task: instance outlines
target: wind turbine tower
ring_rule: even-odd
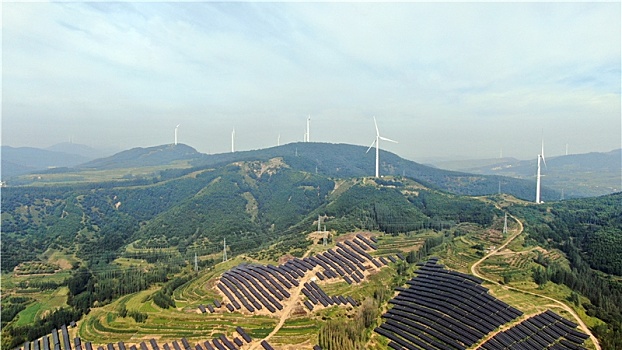
[[[543,143],[542,141],[541,152],[538,156],[537,172],[536,193],[536,204],[538,204],[542,203],[541,198],[541,162],[546,168],[546,164],[544,156],[544,150]]]
[[[197,254],[195,251],[194,262],[194,268],[195,272],[198,271],[198,259]]]
[[[566,143],[565,152],[566,157],[568,154],[568,143]]]
[[[178,125],[176,125],[174,132],[174,145],[177,145],[178,143],[178,129],[180,125],[179,123]]]
[[[374,116],[374,121],[376,132],[376,137],[366,152],[367,153],[374,145],[375,144],[376,149],[375,170],[375,177],[377,178],[381,177],[379,175],[379,140],[387,141],[395,143],[399,142],[380,136],[379,131],[375,117]]]
[[[306,132],[306,142],[310,142],[310,119],[311,121],[310,114],[307,119]]]
[[[235,129],[233,128],[231,136],[231,152],[234,153],[235,151]]]

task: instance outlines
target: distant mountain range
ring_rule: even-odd
[[[98,150],[85,145],[71,143],[67,142],[54,145],[45,149],[29,147],[21,147],[1,146],[1,169],[0,176],[4,180],[17,176],[30,173],[38,172],[54,168],[71,168],[94,159],[103,157],[109,154],[104,151]]]
[[[543,184],[563,193],[567,197],[585,197],[602,195],[622,191],[622,148],[608,152],[602,153],[596,152],[552,157],[546,159],[546,166],[542,168]],[[498,175],[530,180],[535,178],[537,167],[537,160],[519,160],[512,158],[495,158],[490,159],[451,161],[436,162],[432,165],[443,169],[486,175]]]

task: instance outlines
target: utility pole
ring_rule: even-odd
[[[507,224],[507,213],[505,213],[504,220],[503,234],[507,234],[508,229]]]
[[[226,262],[227,260],[226,242],[226,238],[223,238],[223,262]]]
[[[327,235],[326,226],[324,226],[323,244],[325,246],[327,246]]]

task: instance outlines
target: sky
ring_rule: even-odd
[[[120,150],[173,143],[175,126],[179,124],[178,140],[208,154],[231,151],[231,131],[235,128],[235,150],[258,149],[303,140],[308,116],[310,120],[310,141],[370,145],[375,138],[374,116],[381,135],[399,143],[382,142],[380,147],[410,160],[511,157],[535,160],[543,140],[547,157],[569,153],[605,152],[621,147],[621,2],[561,3],[432,3],[410,2],[377,3],[285,2],[147,2],[2,2],[2,145],[44,147],[69,141],[97,148]]]

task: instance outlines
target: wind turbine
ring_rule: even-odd
[[[231,135],[231,152],[234,153],[235,151],[234,142],[235,144],[235,128],[233,128]]]
[[[542,140],[541,152],[538,156],[537,173],[536,194],[536,204],[538,204],[542,203],[541,198],[541,162],[543,163],[546,168],[546,164],[544,156],[544,149],[543,142]]]
[[[180,125],[179,123],[178,125],[176,125],[174,132],[174,145],[177,145],[178,143],[178,129]]]
[[[306,131],[305,136],[305,142],[310,142],[310,119],[311,121],[310,114],[307,119]]]
[[[280,146],[280,135],[281,137],[280,132],[277,137],[277,146]]]
[[[375,177],[379,179],[379,140],[387,141],[395,143],[399,142],[380,136],[379,131],[376,120],[374,115],[374,121],[376,132],[376,137],[366,152],[367,154],[369,151],[374,145],[375,143],[376,149],[376,158]]]

